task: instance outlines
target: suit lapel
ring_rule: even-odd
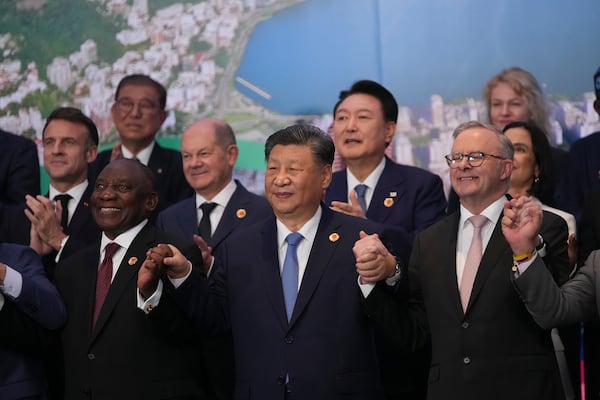
[[[366,214],[367,218],[376,221],[385,221],[391,213],[394,207],[405,194],[404,179],[402,175],[399,175],[392,170],[393,166],[391,161],[386,156],[385,167],[374,189],[372,199]]]
[[[443,267],[444,279],[447,283],[444,287],[450,288],[450,296],[454,311],[460,320],[463,316],[463,312],[460,297],[459,286],[456,273],[456,256],[457,246],[458,226],[460,219],[460,213],[456,212],[449,217],[446,221],[445,231],[440,237],[447,237],[449,241],[448,245],[440,246],[441,253],[439,257],[440,265],[449,265],[448,269]]]
[[[92,342],[107,322],[110,315],[124,295],[130,295],[125,293],[132,279],[137,279],[137,273],[139,269],[146,257],[146,251],[155,244],[155,237],[153,228],[152,230],[147,224],[135,238],[128,249],[111,284],[104,303],[98,317],[95,328],[92,334]],[[136,307],[136,303],[134,302],[129,306]]]
[[[186,199],[182,206],[181,212],[176,213],[175,217],[178,225],[180,226],[182,231],[185,238],[192,240],[193,235],[198,233],[198,226],[199,222],[197,218],[196,201],[196,197],[192,196],[191,198]]]
[[[322,207],[323,212],[308,260],[290,323],[290,327],[295,323],[307,305],[317,288],[323,274],[327,268],[333,255],[338,247],[339,241],[332,241],[328,239],[332,233],[336,233],[339,226],[333,220],[333,213],[328,210],[327,207]]]
[[[91,193],[93,189],[93,185],[89,183],[81,198],[71,218],[68,228],[69,232],[73,233],[76,232],[81,232],[85,224],[87,224],[88,220],[91,219],[91,213],[89,209],[89,204]]]
[[[243,210],[247,203],[248,200],[247,191],[236,182],[236,188],[226,207],[219,223],[211,239],[209,244],[214,248],[218,246],[238,225],[240,222],[240,218],[237,214],[238,210]],[[246,217],[246,214],[244,213],[242,218]]]
[[[277,240],[277,229],[274,215],[264,224],[260,232],[262,239],[261,254],[259,265],[267,296],[275,314],[277,319],[281,325],[283,330],[287,330],[288,323],[285,309],[284,300],[279,263]]]
[[[503,236],[500,222],[504,213],[501,213],[495,226],[494,230],[482,257],[482,259],[478,268],[467,310],[467,313],[476,300],[486,282],[490,275],[497,265],[503,263],[507,258],[502,256],[507,250],[509,246]]]

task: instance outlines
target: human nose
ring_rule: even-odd
[[[131,112],[130,110],[131,115],[140,116],[142,115],[142,111],[140,103],[133,103],[132,105]]]
[[[286,170],[282,169],[281,169],[279,170],[278,170],[274,177],[273,182],[275,185],[279,186],[283,186],[289,183],[289,176]]]
[[[508,115],[510,113],[510,109],[508,104],[503,104],[501,108],[501,111],[502,115]]]

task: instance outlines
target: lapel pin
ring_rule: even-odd
[[[391,197],[397,197],[397,192],[393,191],[395,192],[390,192],[389,195]]]
[[[384,203],[383,203],[385,207],[389,208],[389,207],[393,206],[394,202],[394,199],[390,197],[384,199]]]
[[[331,242],[335,242],[339,240],[340,236],[339,234],[334,232],[329,235],[329,239]]]
[[[162,168],[158,168],[157,170],[157,174],[162,174],[163,171]]]
[[[247,213],[245,209],[241,208],[236,211],[236,216],[238,219],[242,219],[246,217],[247,215]]]
[[[131,266],[135,265],[137,263],[138,259],[138,258],[134,256],[135,257],[132,257],[128,260],[128,264]]]
[[[87,201],[84,201],[83,203],[84,207],[89,207],[89,205]]]

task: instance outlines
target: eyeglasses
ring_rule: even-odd
[[[133,109],[136,104],[134,101],[128,98],[122,98],[117,100],[116,100],[115,104],[117,108],[121,113],[126,114],[130,113]],[[142,100],[137,103],[137,107],[140,112],[145,115],[151,114],[157,110],[158,106],[152,102],[147,100]]]
[[[481,166],[486,157],[492,157],[501,160],[505,160],[506,158],[495,155],[482,152],[472,152],[467,154],[459,153],[455,153],[446,155],[445,158],[449,167],[452,168],[458,168],[461,161],[466,158],[467,162],[470,167],[477,167]]]

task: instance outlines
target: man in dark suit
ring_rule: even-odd
[[[512,169],[513,149],[511,141],[493,127],[472,120],[456,128],[451,152],[446,158],[450,168],[451,183],[460,199],[460,212],[451,215],[422,232],[415,241],[409,266],[410,297],[395,302],[386,291],[377,286],[365,301],[368,313],[398,345],[409,349],[419,346],[430,334],[432,346],[432,360],[429,374],[428,399],[564,399],[549,330],[542,330],[531,317],[512,286],[509,276],[511,266],[531,259],[532,254],[510,246],[503,235],[500,223]]]
[[[148,76],[139,74],[125,76],[118,84],[115,95],[115,102],[111,109],[112,117],[119,136],[120,142],[111,149],[100,152],[90,171],[90,181],[94,181],[99,172],[112,160],[119,158],[136,158],[143,164],[148,166],[156,176],[156,189],[159,195],[159,202],[156,210],[152,217],[153,220],[159,211],[191,195],[192,191],[186,183],[182,170],[181,156],[179,152],[160,146],[156,141],[156,135],[168,115],[165,110],[167,95],[165,87]]]
[[[331,184],[326,193],[326,203],[331,205],[334,210],[374,221],[384,225],[391,234],[392,245],[396,253],[407,266],[413,240],[416,234],[439,220],[445,215],[446,203],[441,178],[420,168],[398,164],[385,156],[386,149],[392,141],[396,128],[398,105],[392,94],[384,87],[373,81],[364,80],[356,82],[349,90],[340,92],[339,100],[334,109],[333,135],[337,151],[346,165],[346,169],[334,173]],[[383,337],[378,337],[376,341],[388,400],[397,399],[424,399],[429,362],[428,349],[408,354],[399,352]],[[364,200],[359,199],[360,187],[365,187]]]
[[[357,267],[382,276],[394,276],[397,264],[396,259],[377,240],[377,235],[368,233],[381,233],[379,226],[373,222],[334,212],[321,202],[323,192],[330,183],[334,149],[331,139],[317,128],[306,125],[295,125],[276,132],[267,139],[265,150],[267,161],[265,192],[275,214],[262,222],[234,232],[222,246],[211,274],[211,296],[206,281],[184,261],[174,248],[175,257],[168,259],[170,277],[174,279],[186,278],[176,291],[180,304],[204,327],[225,328],[230,325],[233,333],[236,368],[235,399],[309,399],[313,400],[350,399],[383,399],[383,391],[375,353],[371,339],[371,328],[363,309],[360,292],[363,286],[373,287],[372,280],[358,282]],[[356,245],[357,259],[352,253]]]
[[[89,163],[93,162],[97,156],[98,142],[98,133],[94,122],[78,109],[70,107],[61,107],[56,109],[48,116],[42,135],[44,165],[49,177],[49,191],[47,196],[27,196],[27,209],[25,213],[31,223],[30,246],[42,256],[47,274],[52,278],[56,264],[59,259],[64,259],[78,250],[97,241],[100,237],[100,230],[93,219],[89,209],[89,200],[94,186],[87,181]]]
[[[582,209],[589,193],[600,188],[600,150],[600,132],[596,132],[578,140],[572,144],[569,153],[568,169],[565,178],[557,191],[557,203],[559,207],[568,211],[574,214],[579,222],[580,221]],[[594,87],[596,98],[594,102],[594,109],[600,116],[600,67],[594,75]]]
[[[153,308],[142,287],[138,290],[138,272],[143,265],[148,250],[160,243],[173,243],[169,237],[149,224],[147,218],[157,205],[158,197],[153,188],[153,173],[138,161],[121,159],[111,162],[98,176],[90,201],[92,215],[103,232],[101,241],[64,260],[57,266],[55,281],[66,306],[69,317],[61,333],[61,338],[65,370],[65,399],[79,399],[85,397],[100,399],[202,399],[195,375],[197,362],[193,356],[193,332],[175,307],[169,307],[169,296],[162,296],[161,305]]]
[[[58,329],[66,319],[65,308],[56,289],[45,276],[41,261],[34,251],[27,247],[14,244],[0,243],[0,327],[0,398],[8,400],[19,399],[47,399],[48,389],[41,358],[45,349],[42,343],[43,334],[38,332],[47,329]]]
[[[188,183],[195,190],[195,195],[176,204],[161,212],[157,219],[157,226],[164,231],[177,236],[192,244],[196,241],[203,252],[205,266],[212,266],[212,253],[218,253],[220,244],[235,231],[264,219],[272,214],[272,210],[265,198],[251,193],[239,182],[232,179],[233,171],[239,152],[233,130],[227,123],[216,119],[208,118],[194,123],[184,132],[181,141],[184,174]],[[233,362],[233,351],[230,334],[217,337],[203,337],[203,358],[207,364],[205,370],[216,398],[222,399],[232,398],[234,373]],[[201,231],[206,228],[206,233]]]
[[[33,140],[0,130],[0,187],[0,242],[20,243],[26,246],[29,242],[29,231],[27,221],[23,213],[25,206],[25,196],[29,194],[34,196],[40,193],[40,183],[39,160],[36,146]]]

